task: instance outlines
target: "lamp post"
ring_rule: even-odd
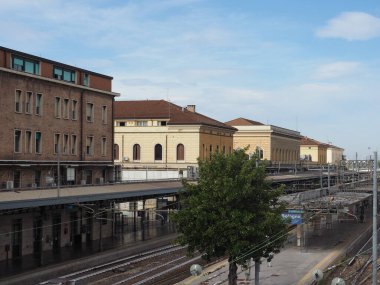
[[[377,283],[377,162],[377,151],[374,152],[373,169],[373,224],[372,245],[372,257],[373,255],[372,264],[372,285],[376,285]]]

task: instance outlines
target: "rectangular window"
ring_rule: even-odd
[[[69,154],[69,136],[68,134],[64,134],[63,141],[63,154],[67,154],[65,155]]]
[[[125,126],[125,122],[119,122],[119,126],[123,126],[124,127]]]
[[[12,67],[14,70],[21,71],[33,74],[35,74],[39,75],[40,71],[39,64],[39,62],[27,59],[17,56],[13,56],[12,59]]]
[[[35,151],[38,155],[39,154],[42,152],[42,136],[41,132],[35,132]]]
[[[69,119],[69,99],[64,99],[63,110],[63,118],[65,119]]]
[[[35,114],[37,115],[41,115],[42,113],[42,94],[38,94],[40,93],[36,94],[35,107]]]
[[[83,76],[83,85],[85,86],[89,86],[89,74],[84,73]]]
[[[59,149],[60,143],[60,134],[54,134],[54,153],[57,154],[60,152],[60,147]]]
[[[77,153],[77,136],[73,134],[72,136],[71,134],[71,153],[72,155],[76,155]]]
[[[103,124],[107,124],[107,106],[102,106],[102,122]]]
[[[136,124],[138,126],[147,126],[148,124],[148,122],[146,121],[137,121]]]
[[[25,153],[32,153],[32,132],[30,131],[25,131]]]
[[[107,141],[106,137],[102,137],[101,140],[101,154],[102,156],[106,156]]]
[[[56,118],[60,118],[61,116],[61,98],[59,97],[55,97],[55,106],[54,113]]]
[[[88,155],[92,155],[93,153],[93,137],[89,136],[88,138],[87,136],[86,143],[86,154]]]
[[[25,113],[30,114],[32,113],[32,96],[33,96],[32,92],[28,92],[26,93],[25,104]]]
[[[15,130],[14,133],[14,152],[19,153],[21,152],[21,131],[19,130]]]
[[[21,113],[22,111],[22,91],[20,90],[16,90],[15,97],[15,112]]]
[[[88,122],[93,122],[93,104],[91,103],[87,103],[86,108],[86,118]]]
[[[75,77],[76,79],[75,72],[75,71],[58,67],[54,67],[53,72],[53,77],[56,79],[63,80],[69,82],[75,83]]]
[[[72,113],[72,120],[77,120],[77,102],[76,100],[72,100],[72,111],[71,109]]]

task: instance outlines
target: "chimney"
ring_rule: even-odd
[[[186,109],[191,112],[195,113],[195,110],[196,106],[194,105],[187,105]]]

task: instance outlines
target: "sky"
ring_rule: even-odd
[[[181,106],[196,105],[197,112],[223,122],[241,117],[298,131],[305,136],[344,148],[348,159],[365,159],[380,147],[380,2],[372,0],[301,0],[295,1],[269,0],[263,1],[251,0],[44,0],[0,0],[0,14],[1,22],[0,45],[6,47],[86,69],[113,77],[113,91],[121,94],[116,100],[151,100],[164,99]]]

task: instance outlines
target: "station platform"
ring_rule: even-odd
[[[296,233],[294,229],[290,234],[288,240],[284,247],[279,254],[276,254],[271,262],[271,266],[268,266],[266,259],[263,259],[260,267],[260,285],[309,285],[313,284],[313,272],[317,269],[324,271],[340,259],[355,253],[368,238],[372,233],[372,209],[367,209],[363,223],[359,223],[355,221],[334,222],[332,227],[322,229],[317,233],[308,233],[304,246],[298,247],[296,243]],[[213,284],[224,285],[228,284],[228,262],[225,260],[210,267],[205,268],[200,276],[192,276],[176,284],[178,285],[209,285]],[[238,285],[254,285],[254,263],[251,263],[251,268],[250,273],[242,270],[238,266]]]

